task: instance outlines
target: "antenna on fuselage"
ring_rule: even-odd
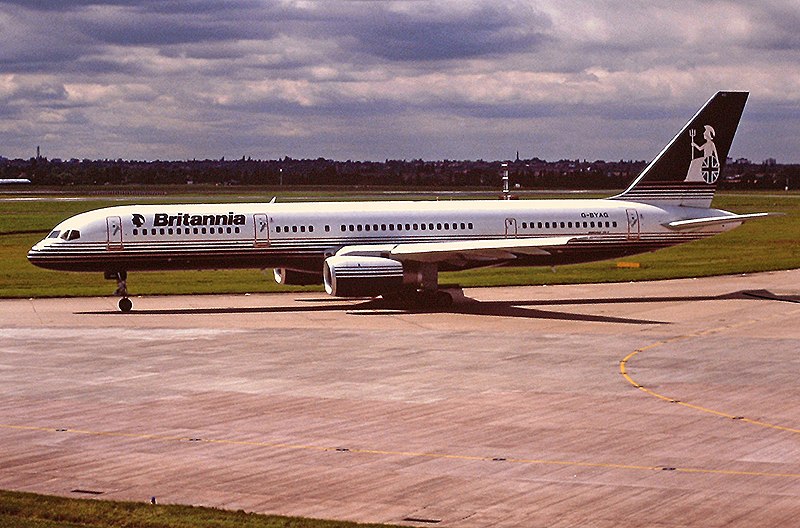
[[[277,197],[278,196],[273,196],[270,200],[269,202],[270,204],[275,203],[276,203]]]

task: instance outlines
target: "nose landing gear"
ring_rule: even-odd
[[[127,271],[122,271],[118,272],[105,272],[105,278],[109,280],[116,280],[118,286],[113,294],[121,297],[118,303],[118,307],[121,312],[129,312],[132,308],[132,301],[128,298],[127,283]]]
[[[132,301],[127,297],[122,297],[118,302],[118,307],[121,312],[127,312],[131,311],[132,307]]]

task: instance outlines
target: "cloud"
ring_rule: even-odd
[[[491,55],[504,55],[534,50],[547,41],[550,24],[546,17],[531,9],[528,5],[493,3],[453,3],[443,2],[430,5],[415,11],[392,9],[392,3],[381,9],[376,9],[372,16],[357,19],[355,24],[349,23],[341,25],[339,29],[353,40],[352,49],[392,61],[435,61],[461,59]]]
[[[789,139],[800,136],[798,120],[785,117],[800,114],[800,36],[800,9],[795,0],[699,0],[690,4],[650,1],[621,4],[615,0],[515,1],[464,0],[458,1],[233,0],[229,2],[161,0],[27,1],[0,1],[0,101],[13,124],[0,127],[1,156],[25,155],[36,138],[49,138],[44,150],[60,157],[197,158],[239,155],[383,159],[387,157],[500,158],[527,144],[532,154],[550,158],[573,156],[614,159],[651,157],[685,120],[717,89],[745,89],[753,92],[741,130],[758,130],[758,135],[734,144],[734,155],[800,161],[791,141],[769,142],[762,131],[776,129]]]

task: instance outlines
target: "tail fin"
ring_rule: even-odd
[[[714,95],[641,173],[627,190],[611,199],[706,208],[710,207],[716,188],[716,183],[725,165],[728,153],[748,96],[748,92],[721,91]]]

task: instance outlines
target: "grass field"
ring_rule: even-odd
[[[18,492],[0,491],[0,527],[27,528],[109,528],[114,527],[137,528],[366,528],[383,526],[334,521],[261,515],[208,508],[172,505],[153,505],[146,503],[118,502],[82,499],[72,499]]]
[[[625,259],[639,264],[640,268],[618,268],[615,261],[608,261],[551,268],[494,268],[442,274],[439,281],[444,284],[456,283],[465,286],[489,286],[631,281],[743,273],[800,267],[800,193],[718,193],[713,206],[739,213],[766,211],[787,213],[783,216],[753,221],[731,232],[706,240]],[[228,189],[225,195],[210,189],[207,193],[162,195],[138,197],[102,196],[72,199],[67,195],[50,196],[48,200],[0,201],[0,297],[41,297],[109,295],[116,286],[98,274],[67,273],[42,270],[29,264],[26,258],[27,250],[60,221],[77,213],[105,206],[136,203],[251,201],[268,200],[272,193]],[[270,273],[254,270],[220,270],[210,271],[132,273],[129,277],[129,289],[134,295],[208,293],[247,293],[317,289],[322,287],[286,287],[275,284]],[[304,190],[280,194],[281,201],[303,199],[345,199],[354,197],[352,192],[321,191],[316,193]],[[380,199],[435,198],[430,192],[419,195],[408,193],[373,196]],[[369,193],[359,193],[355,198],[366,199]],[[537,195],[536,197],[551,198],[559,195]]]

